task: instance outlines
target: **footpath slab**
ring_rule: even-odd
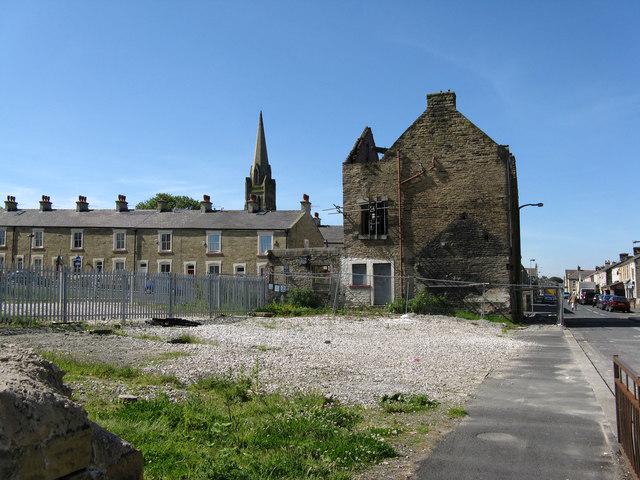
[[[423,480],[458,480],[463,479],[490,480],[515,479],[582,480],[587,479],[612,480],[621,478],[607,438],[608,428],[602,409],[559,327],[544,327],[526,330],[519,337],[532,343],[532,347],[488,376],[467,408],[469,414],[457,429],[445,436],[434,449],[429,458],[421,463],[416,478]]]

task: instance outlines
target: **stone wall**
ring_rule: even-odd
[[[69,399],[70,391],[62,382],[63,373],[54,365],[41,359],[32,351],[7,344],[0,346],[0,478],[4,480],[127,480],[141,480],[143,475],[143,456],[130,445],[88,420],[86,413],[82,407]]]
[[[508,148],[497,144],[456,109],[456,98],[453,92],[428,95],[428,107],[378,160],[352,152],[343,166],[344,254],[346,258],[366,258],[385,259],[393,263],[396,275],[415,275],[428,278],[498,283],[516,283],[520,265],[519,222],[517,215],[517,185],[515,175],[515,159],[508,153]],[[375,198],[388,200],[388,238],[371,240],[359,238],[360,219],[359,206],[364,201]],[[400,160],[400,180],[422,174],[402,185],[402,235],[404,246],[404,263],[400,266],[399,218],[397,186],[398,174],[398,155]],[[374,149],[372,136],[367,135],[354,148]],[[396,297],[402,292],[400,279],[396,278],[394,288]]]

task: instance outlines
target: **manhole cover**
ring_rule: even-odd
[[[485,440],[493,441],[498,442],[513,442],[518,441],[517,437],[506,433],[498,432],[487,432],[476,435],[479,438]]]

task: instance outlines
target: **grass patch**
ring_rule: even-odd
[[[206,342],[199,338],[192,335],[187,334],[183,334],[178,337],[168,340],[168,343],[175,344],[205,344]]]
[[[161,479],[219,480],[296,479],[300,478],[346,480],[356,471],[367,465],[395,455],[393,449],[376,430],[363,427],[363,409],[334,403],[327,404],[323,396],[308,395],[289,398],[274,394],[255,394],[251,392],[252,381],[246,378],[237,380],[209,378],[201,380],[189,388],[187,400],[174,402],[164,396],[127,404],[106,404],[94,403],[86,405],[91,418],[106,428],[130,442],[143,453],[145,460],[145,478],[152,480]]]
[[[323,307],[314,307],[300,306],[290,303],[272,302],[259,308],[257,311],[260,312],[272,313],[276,316],[285,317],[293,317],[306,316],[323,315],[331,312],[331,309]]]
[[[175,386],[182,386],[181,382],[174,376],[149,373],[143,372],[138,369],[127,366],[118,366],[100,362],[78,360],[69,355],[52,352],[40,352],[40,355],[47,360],[55,364],[65,372],[65,379],[70,381],[81,379],[84,377],[90,377],[102,379],[115,380],[138,385],[160,385],[171,384]]]
[[[464,417],[468,415],[468,413],[465,408],[461,407],[452,407],[447,410],[447,416],[451,418],[459,418]]]
[[[504,324],[503,332],[514,329],[519,327],[520,325],[511,321],[511,319],[503,315],[497,314],[488,314],[484,316],[484,320],[488,321],[492,323],[500,323]],[[480,315],[470,311],[466,310],[456,310],[452,313],[455,317],[468,320],[481,320],[483,319]]]
[[[156,335],[144,334],[139,334],[133,335],[129,334],[129,337],[132,338],[143,340],[153,341],[160,342],[165,342],[165,339],[161,337]]]
[[[421,394],[405,394],[397,393],[389,396],[385,395],[380,399],[380,404],[385,412],[390,413],[407,413],[431,410],[436,408],[440,405],[438,401],[430,399],[427,395]]]

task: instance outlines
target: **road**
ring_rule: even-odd
[[[609,387],[613,392],[613,376],[612,357],[615,353],[633,369],[640,372],[640,315],[638,311],[630,313],[610,312],[604,311],[591,306],[578,305],[576,312],[565,309],[565,323],[582,349],[587,355]]]

